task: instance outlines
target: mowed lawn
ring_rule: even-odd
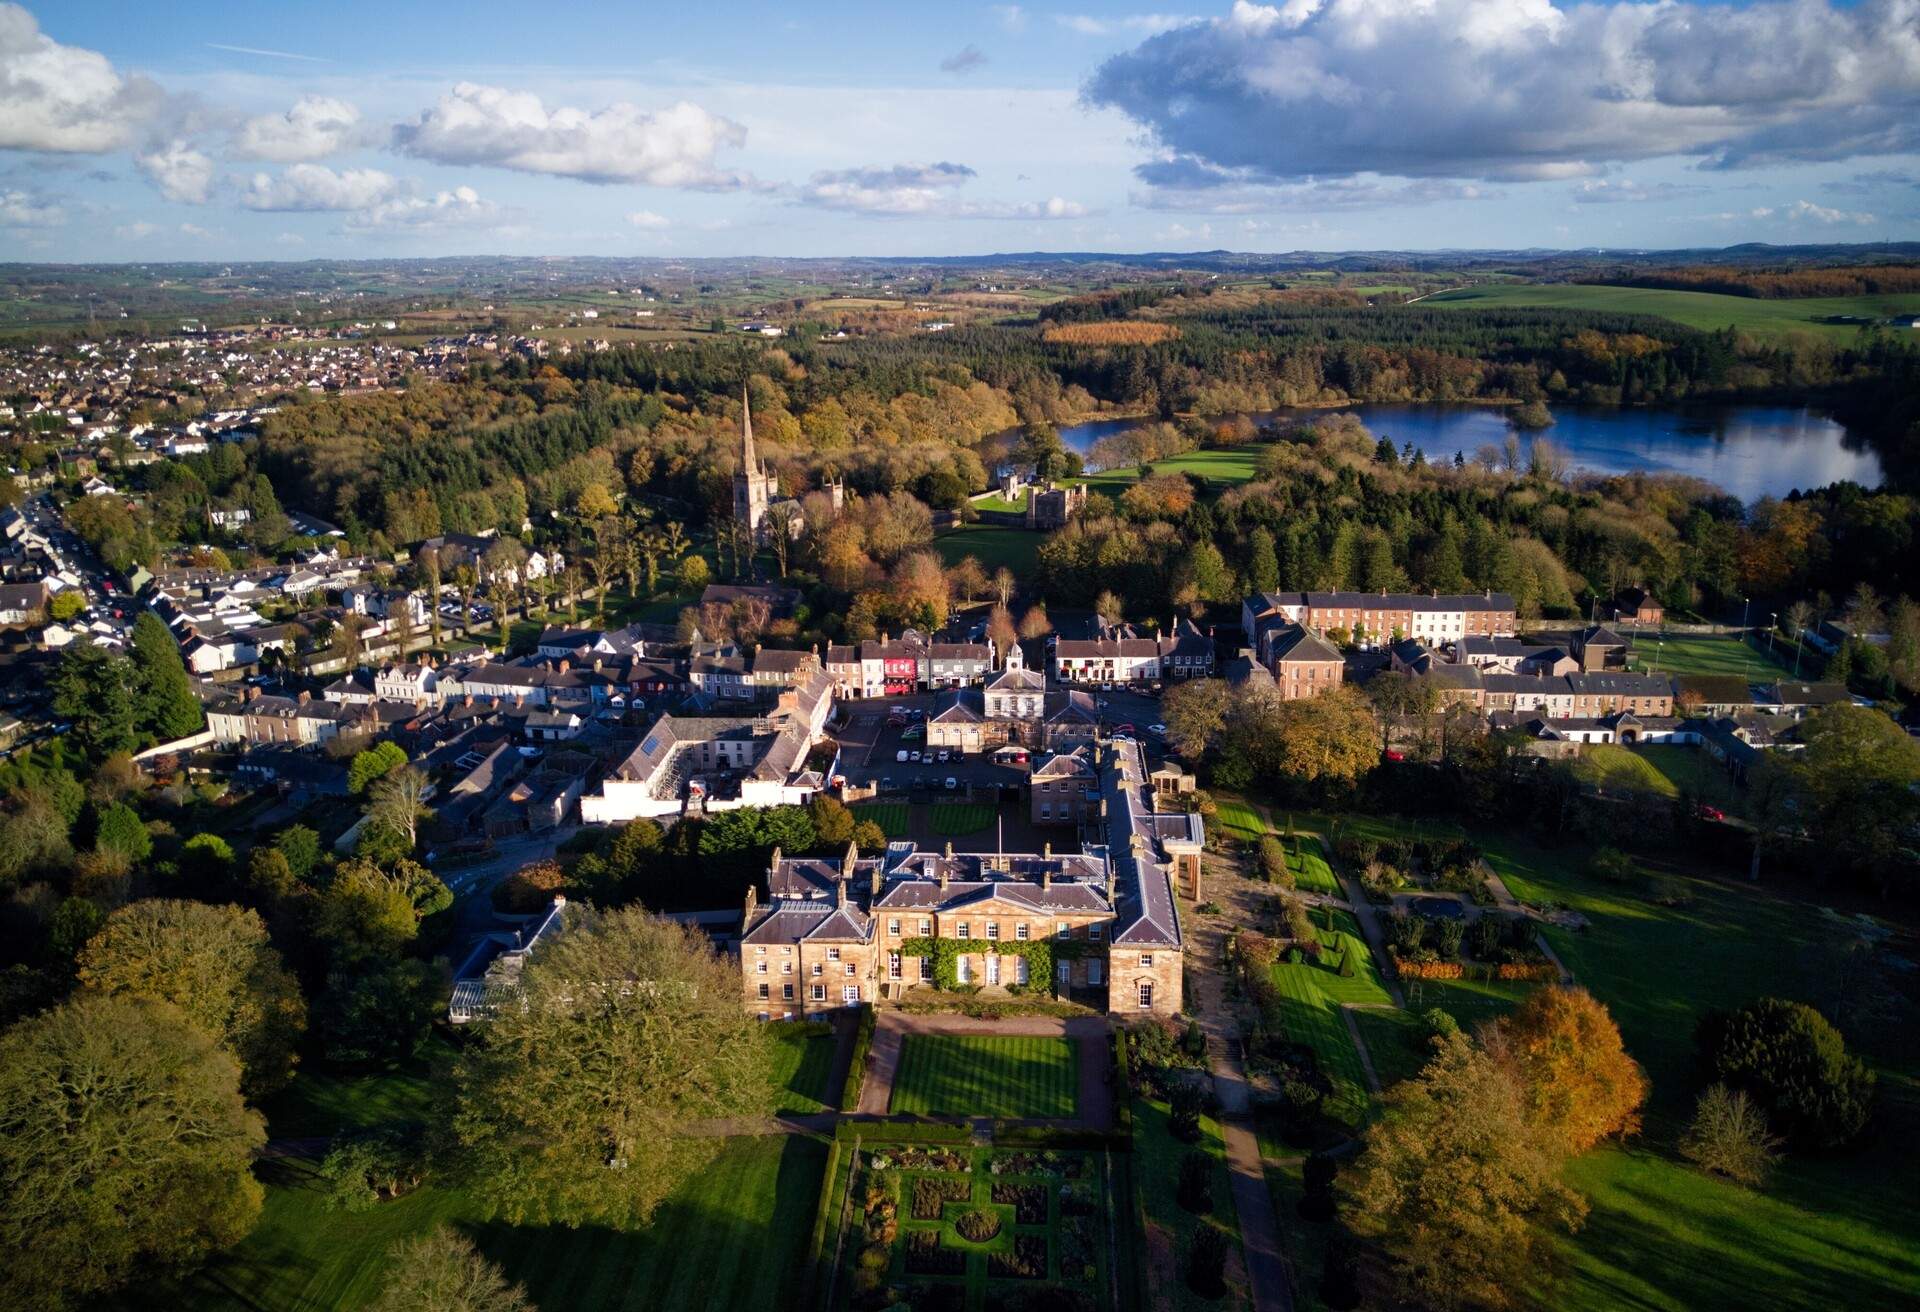
[[[1662,744],[1628,747],[1611,744],[1587,745],[1574,765],[1574,774],[1584,782],[1609,790],[1645,792],[1672,799],[1683,794],[1726,808],[1738,807],[1741,793],[1730,777],[1699,748]]]
[[[1371,1097],[1359,1058],[1341,1012],[1341,1003],[1390,1004],[1393,1000],[1355,923],[1349,913],[1338,912],[1331,932],[1321,927],[1320,913],[1315,914],[1316,936],[1325,947],[1318,960],[1293,965],[1282,959],[1271,970],[1282,999],[1282,1016],[1289,1038],[1314,1048],[1321,1069],[1334,1084],[1327,1110],[1340,1119],[1358,1125]],[[1350,954],[1356,971],[1352,978],[1341,977],[1338,968],[1343,953]]]
[[[1257,475],[1267,443],[1253,443],[1226,449],[1195,450],[1152,462],[1152,472],[1193,474],[1217,486],[1242,484],[1252,481]],[[1079,479],[1095,491],[1116,497],[1140,479],[1140,471],[1137,466],[1102,471]]]
[[[1270,831],[1257,808],[1248,802],[1236,799],[1225,799],[1217,802],[1216,818],[1225,829],[1244,839],[1257,839]]]
[[[896,1114],[947,1115],[1011,1118],[1071,1118],[1077,1108],[1078,1044],[1064,1037],[907,1035],[891,1095],[891,1111]]]
[[[261,1167],[271,1180],[264,1215],[252,1235],[187,1281],[150,1283],[113,1307],[248,1312],[327,1312],[364,1307],[379,1291],[393,1243],[443,1222],[454,1224],[526,1289],[538,1307],[586,1312],[632,1312],[669,1307],[697,1312],[773,1311],[791,1306],[792,1272],[802,1263],[826,1155],[825,1144],[799,1136],[728,1140],[713,1161],[666,1200],[646,1229],[622,1232],[598,1227],[516,1226],[488,1218],[480,1204],[453,1189],[430,1187],[362,1214],[326,1211],[309,1168],[282,1162]]]
[[[1756,337],[1776,338],[1800,332],[1849,341],[1859,333],[1857,324],[1825,324],[1817,321],[1832,316],[1888,317],[1897,314],[1920,313],[1920,294],[1798,299],[1767,299],[1678,290],[1565,284],[1509,284],[1458,289],[1430,297],[1421,304],[1457,308],[1561,308],[1661,316],[1707,332],[1731,326]]]
[[[861,802],[849,808],[857,820],[868,820],[878,824],[889,839],[906,838],[910,829],[910,816],[908,803],[897,803]]]
[[[958,836],[974,834],[991,826],[997,814],[995,806],[982,803],[941,803],[932,806],[931,825],[935,832],[943,835]]]
[[[1641,635],[1636,639],[1630,635],[1629,668],[1635,671],[1677,675],[1737,675],[1768,682],[1791,675],[1790,667],[1762,646],[1757,647],[1733,635],[1720,636],[1688,634],[1667,636]]]
[[[771,1026],[771,1082],[773,1090],[772,1111],[776,1113],[812,1113],[828,1110],[837,1105],[837,1089],[830,1104],[828,1082],[834,1060],[836,1041],[830,1027],[807,1023],[776,1023]]]
[[[1044,539],[1042,534],[1018,527],[994,524],[974,524],[936,535],[932,545],[945,564],[951,566],[968,556],[974,556],[990,574],[1003,565],[1019,577],[1031,576],[1038,547]]]
[[[1298,856],[1291,849],[1287,853],[1288,864],[1295,877],[1296,887],[1301,890],[1340,898],[1342,893],[1323,852],[1320,841],[1317,837],[1302,835],[1298,837],[1299,849]]]

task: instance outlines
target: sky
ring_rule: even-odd
[[[1646,248],[1920,239],[1920,0],[1758,0],[1754,3],[1509,0],[1219,0],[1155,11],[1123,5],[635,3],[184,0],[0,3],[0,260],[99,261],[357,258],[487,253],[642,256],[968,255],[1012,251]]]

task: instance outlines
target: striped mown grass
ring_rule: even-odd
[[[1321,847],[1318,837],[1302,835],[1298,839],[1300,851],[1297,857],[1291,849],[1287,853],[1288,864],[1294,873],[1297,889],[1338,897],[1342,895]]]
[[[879,825],[889,839],[897,839],[907,837],[910,826],[910,816],[908,803],[897,803],[864,802],[856,804],[850,809],[857,820],[869,820]]]
[[[1257,809],[1250,804],[1243,801],[1229,799],[1217,802],[1217,818],[1220,824],[1240,838],[1256,839],[1268,832],[1268,828]]]
[[[1064,1118],[1074,1116],[1077,1104],[1078,1054],[1075,1042],[1061,1037],[911,1035],[906,1038],[891,1097],[891,1110],[898,1114],[947,1115],[1017,1118]]]

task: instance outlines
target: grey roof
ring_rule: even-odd
[[[1110,754],[1102,782],[1102,798],[1106,816],[1106,857],[1113,872],[1117,905],[1114,944],[1179,946],[1182,940],[1169,869],[1160,848],[1166,835],[1152,811],[1152,796],[1143,751],[1137,742],[1121,738],[1105,748]],[[1183,817],[1195,842],[1201,837],[1199,816]]]

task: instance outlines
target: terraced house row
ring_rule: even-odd
[[[937,967],[928,940],[955,943],[954,982],[989,992],[1037,987],[1101,998],[1108,1012],[1172,1016],[1181,1009],[1183,935],[1175,899],[1199,899],[1204,828],[1197,814],[1157,811],[1141,748],[1129,738],[1100,743],[1100,801],[1083,824],[1080,852],[1021,854],[925,852],[909,841],[893,841],[881,855],[863,857],[851,843],[841,859],[794,859],[773,853],[766,904],[750,889],[743,914],[740,954],[744,1007],[762,1020],[811,1017],[842,1007],[893,1000],[936,983]],[[1052,963],[1052,979],[1033,977],[1034,959]],[[1025,950],[1041,942],[1051,946],[1044,954]]]

